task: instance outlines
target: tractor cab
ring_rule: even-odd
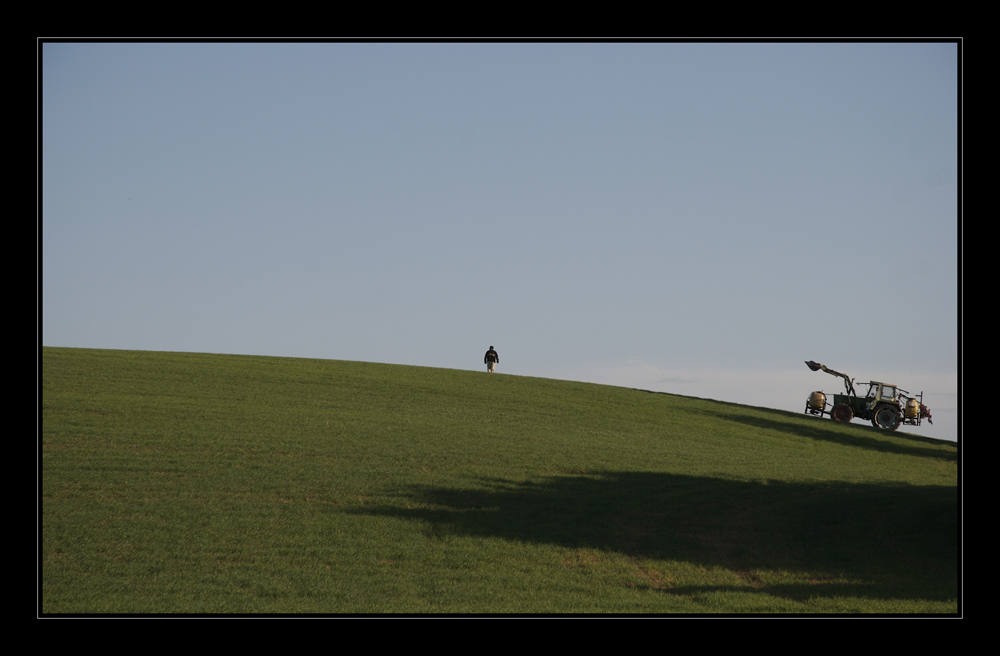
[[[860,383],[870,385],[866,397],[870,408],[875,402],[897,402],[897,386],[874,381],[867,383]]]

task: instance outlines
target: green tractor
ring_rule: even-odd
[[[858,395],[854,387],[854,380],[817,362],[808,361],[804,363],[813,371],[822,370],[829,374],[843,378],[845,387],[845,394],[834,394],[832,404],[827,403],[825,394],[820,391],[813,392],[807,400],[805,413],[821,416],[827,414],[836,421],[849,422],[856,417],[870,422],[877,428],[893,431],[903,424],[920,426],[922,420],[927,419],[932,424],[930,411],[923,403],[923,392],[915,396],[910,396],[908,392],[895,385],[874,381],[857,384],[869,386],[867,392],[863,397]]]

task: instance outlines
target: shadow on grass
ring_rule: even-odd
[[[822,484],[735,481],[649,472],[610,472],[596,475],[549,477],[537,482],[480,481],[478,487],[466,489],[427,486],[411,489],[411,507],[361,507],[348,512],[405,518],[428,522],[434,535],[453,534],[557,545],[565,548],[615,551],[634,558],[684,561],[708,568],[720,567],[739,573],[769,570],[798,573],[828,585],[774,585],[770,593],[791,598],[845,595],[845,579],[852,595],[879,598],[955,599],[957,592],[957,489],[933,486]]]
[[[951,461],[957,461],[957,444],[902,432],[886,432],[870,426],[866,426],[859,420],[845,424],[826,419],[769,408],[743,405],[696,397],[683,397],[709,403],[709,408],[688,408],[687,411],[763,429],[768,429],[865,449]],[[639,390],[647,393],[674,396],[668,393],[646,390]],[[895,438],[892,442],[884,440],[888,436]]]
[[[760,428],[768,429],[859,448],[882,452],[951,461],[957,461],[957,448],[941,448],[948,445],[939,440],[899,433],[887,433],[876,428],[843,424],[828,428],[822,425],[824,421],[813,417],[805,423],[798,421],[791,421],[785,416],[776,415],[773,419],[746,414],[717,412],[711,414],[718,418]],[[892,436],[896,440],[888,441],[883,438]]]
[[[957,461],[957,444],[900,432],[889,432],[855,423],[845,424],[804,415],[792,415],[786,411],[760,407],[749,408],[723,402],[711,401],[718,409],[689,409],[689,411],[749,426],[777,431],[864,449],[896,454],[933,458],[946,461]],[[887,441],[885,437],[893,437],[894,441]]]

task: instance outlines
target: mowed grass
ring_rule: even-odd
[[[92,613],[904,613],[958,614],[957,445],[774,410],[609,386],[468,371],[336,361],[223,355],[44,348],[42,361],[41,612],[53,614]]]

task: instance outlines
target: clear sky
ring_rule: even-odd
[[[485,371],[483,354],[491,344],[500,352],[499,373],[614,384],[801,412],[812,389],[840,392],[840,380],[806,368],[813,359],[860,380],[881,379],[924,394],[936,423],[904,430],[954,441],[958,436],[959,288],[959,67],[957,43],[659,43],[44,43],[41,50],[42,344],[53,346],[251,354],[381,362]]]

